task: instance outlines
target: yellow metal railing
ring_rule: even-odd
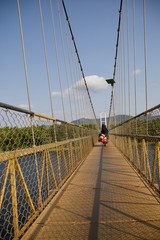
[[[0,110],[0,212],[0,239],[19,239],[36,218],[58,191],[60,188],[78,166],[86,157],[93,146],[93,142],[97,140],[97,130],[85,128],[41,115],[29,112],[25,110],[2,104]]]
[[[128,158],[138,171],[146,180],[149,183],[157,190],[160,192],[160,105],[159,105],[127,121],[116,126],[112,126],[112,130],[110,130],[110,138],[123,154]]]

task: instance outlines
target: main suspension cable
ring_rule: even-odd
[[[120,4],[119,17],[118,25],[117,34],[116,48],[115,59],[114,70],[113,75],[113,79],[115,79],[116,68],[117,60],[118,52],[119,40],[120,28],[121,22],[121,18],[122,6],[123,0],[121,0]]]
[[[117,32],[117,36],[116,47],[115,60],[114,67],[113,76],[113,80],[115,80],[116,69],[117,61],[118,52],[119,40],[120,28],[121,22],[121,18],[122,6],[123,0],[121,0],[120,4],[119,15],[118,27]],[[109,114],[107,125],[108,128],[109,126],[110,118],[112,105],[113,97],[113,87],[115,86],[112,86],[111,97],[110,103]]]

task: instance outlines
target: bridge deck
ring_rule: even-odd
[[[69,184],[66,184],[61,191],[37,220],[23,238],[24,239],[44,239],[83,240],[87,239],[92,240],[97,239],[101,240],[106,239],[113,240],[122,239],[133,240],[146,239],[160,239],[160,205],[153,192],[145,184],[134,170],[113,145],[110,142],[105,148],[101,144],[97,144],[83,164],[78,170],[76,174],[69,180]]]

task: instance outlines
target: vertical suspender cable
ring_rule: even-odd
[[[79,81],[79,83],[81,94],[81,100],[82,112],[83,120],[83,124],[85,124],[85,120],[86,122],[85,117],[86,115],[87,117],[87,111],[89,110],[86,109],[85,100],[86,99],[85,92],[83,90],[82,85],[82,81],[83,80]],[[79,75],[79,79],[81,79],[81,72],[79,68],[78,62],[77,61],[77,66]]]
[[[80,88],[80,81],[78,77],[79,77],[78,74],[76,57],[74,54],[74,63],[75,67],[74,65],[75,72],[75,76],[76,78],[74,79],[77,79],[76,86],[77,91],[78,105],[79,117],[83,116],[82,115],[81,107],[81,103]]]
[[[115,96],[114,91],[114,87],[113,90],[113,104],[112,102],[113,106],[113,110],[114,120],[114,126],[116,126],[116,121],[115,108],[115,101],[114,94]]]
[[[20,7],[19,0],[17,0],[18,13],[19,19],[20,28],[21,36],[22,48],[23,56],[24,68],[25,72],[26,84],[28,99],[29,111],[31,111],[31,107],[30,94],[28,80],[27,68],[25,52],[24,40],[23,33],[22,23]],[[36,170],[37,175],[38,189],[39,194],[38,199],[38,204],[41,205],[41,195],[40,184],[40,180],[38,168],[37,156],[35,148],[34,149],[34,154]],[[32,135],[33,146],[34,148],[36,144],[35,140],[35,137],[33,125],[33,119],[31,115],[30,120]]]
[[[96,116],[94,108],[92,102],[88,88],[85,77],[84,73],[80,59],[77,48],[73,34],[69,20],[68,16],[64,2],[64,0],[62,0],[62,3],[63,7],[66,17],[66,19],[68,23],[69,28],[72,38],[73,43],[75,48],[75,51],[77,55],[78,60],[82,74],[82,75],[85,85],[88,95],[90,103],[92,108],[93,114],[96,120]],[[97,120],[96,121],[97,123]]]
[[[64,45],[64,41],[62,33],[62,22],[60,16],[59,2],[57,1],[58,8],[59,18],[60,25],[61,37],[62,41],[63,55],[65,69],[65,73],[66,77],[68,90],[69,90],[69,81],[67,67],[66,61],[65,50]],[[71,100],[70,91],[68,91],[69,100],[70,112],[71,116],[71,120],[73,120],[73,116],[71,104]],[[50,4],[52,12],[52,17],[53,15],[53,13],[52,0],[50,0]],[[54,17],[53,20],[54,22]]]
[[[134,90],[135,96],[134,94],[135,100],[135,117],[137,114],[137,91],[136,87],[137,89],[136,82],[136,40],[135,25],[135,7],[134,0],[132,0],[133,6],[132,4],[133,10],[133,41],[134,57]]]
[[[64,26],[65,25],[66,38],[67,52],[68,58],[69,68],[71,81],[72,87],[71,87],[69,92],[70,96],[70,100],[71,98],[71,89],[72,91],[72,95],[74,99],[73,103],[75,108],[75,114],[77,120],[78,118],[78,116],[76,104],[76,96],[74,87],[73,74],[71,66],[72,64],[73,66],[73,62],[71,65],[71,61],[73,61],[73,59],[72,55],[73,55],[70,44],[71,42],[69,37],[68,34],[66,21],[63,22],[65,22]],[[65,13],[63,10],[63,16],[65,21]],[[70,48],[70,52],[69,50]]]
[[[73,108],[72,110],[73,107],[71,94],[71,90],[69,78],[69,74],[67,74],[67,78],[68,90],[69,100],[70,106],[71,118],[72,122],[74,118],[73,117]],[[68,37],[66,32],[66,48],[68,59],[68,69],[69,67],[68,71],[69,71],[71,75],[70,78],[72,78],[71,68],[70,64],[70,60],[68,46]]]
[[[147,73],[147,55],[146,40],[146,2],[147,1],[143,0],[143,13],[144,29],[144,55],[145,71],[145,88],[146,104],[146,112],[148,109],[148,88]],[[146,115],[146,132],[148,135],[148,115]]]
[[[135,4],[134,0],[132,0],[133,14],[133,40],[134,56],[134,89],[135,105],[135,117],[137,114],[137,93],[136,78],[136,40],[135,25],[135,6],[134,2]],[[135,120],[135,132],[137,135],[137,117]]]
[[[80,97],[79,93],[78,84],[78,79],[77,75],[76,62],[77,62],[76,59],[77,61],[76,56],[75,54],[72,54],[73,64],[72,62],[73,66],[73,68],[74,72],[73,70],[74,74],[75,84],[76,98],[78,99],[77,104],[77,109],[79,116],[80,119],[80,98],[78,97]]]
[[[145,70],[145,85],[146,101],[146,112],[148,109],[148,88],[147,73],[147,55],[146,40],[146,2],[147,1],[143,0],[143,11],[144,27],[144,54]]]
[[[128,69],[128,113],[130,117],[130,58],[129,43],[129,33],[128,29],[129,31],[128,26],[128,0],[126,0],[126,17],[127,31],[127,55]]]
[[[67,46],[67,50],[68,58],[70,73],[71,73],[72,85],[73,86],[72,72],[71,67],[70,58],[70,54],[72,57],[71,50],[69,55],[69,39],[68,41],[69,36],[68,38],[67,28],[65,23],[66,38],[67,42],[66,40]],[[76,103],[75,94],[73,89],[74,105]],[[77,109],[75,106],[75,112],[77,117]],[[65,14],[63,10],[63,16],[65,19]],[[81,78],[80,76],[79,80]],[[80,85],[80,80],[79,83]],[[66,21],[64,22],[66,23]],[[71,99],[71,96],[70,97]],[[77,118],[78,120],[78,117]]]
[[[125,25],[124,20],[124,16],[122,15],[123,24],[122,27],[123,25],[122,30],[122,36],[123,34],[122,39],[122,47],[123,51],[122,49],[123,55],[123,66],[124,70],[123,68],[124,74],[123,76],[124,80],[124,87],[123,85],[124,89],[124,113],[126,118],[126,74],[125,59],[125,35],[124,30],[125,28],[124,23]],[[127,119],[123,119],[123,121],[125,120]]]
[[[29,86],[28,79],[27,66],[25,52],[24,39],[23,32],[22,23],[21,14],[19,0],[17,0],[18,14],[19,19],[20,31],[21,37],[22,49],[23,57],[24,69],[25,73],[26,85],[27,91],[28,101],[29,111],[31,111],[31,106],[30,95]]]
[[[44,27],[43,20],[42,11],[41,4],[40,0],[38,0],[39,5],[40,17],[41,22],[42,36],[43,40],[44,52],[46,65],[47,77],[48,83],[48,87],[50,99],[51,112],[53,118],[54,115],[53,111],[52,98],[51,89],[50,76],[49,71],[48,60],[47,56],[46,43],[45,38]],[[60,166],[59,161],[59,154],[57,144],[56,147],[56,151],[58,163],[58,174],[59,178],[61,178],[59,166]],[[56,128],[54,122],[53,123],[53,128],[55,140],[56,143],[57,141]]]
[[[83,125],[85,123],[85,119],[86,113],[85,115],[85,110],[87,111],[87,109],[85,109],[85,104],[84,102],[85,98],[84,92],[81,85],[82,85],[82,81],[79,81],[79,87],[80,91],[81,103],[82,117],[83,123],[82,121]],[[77,62],[77,66],[78,78],[81,79],[81,74],[78,63]]]
[[[74,101],[73,100],[75,112],[75,118],[78,119],[77,107],[76,106],[76,99],[74,86],[73,77],[72,66],[71,68],[72,64],[72,51],[70,45],[71,40],[70,39],[68,35],[67,36],[67,50],[68,58],[69,68],[70,74],[71,84],[72,86],[69,90],[72,94]]]
[[[50,6],[52,21],[52,26],[54,38],[56,53],[56,58],[58,73],[59,83],[60,87],[61,99],[62,103],[63,117],[64,121],[66,120],[65,116],[64,103],[63,95],[62,84],[60,72],[60,69],[58,55],[58,48],[56,34],[54,20],[53,9],[52,5],[52,1],[50,0]],[[59,8],[58,10],[58,15],[59,13]]]
[[[79,105],[78,92],[77,88],[78,86],[76,80],[76,75],[75,64],[76,60],[75,62],[75,56],[74,51],[71,51],[71,55],[72,67],[73,79],[73,83],[74,87],[73,88],[75,89],[73,89],[75,92],[75,100],[77,104],[76,108],[78,109],[76,109],[77,115],[79,117],[78,115],[80,111],[79,110]]]
[[[126,0],[126,21],[127,27],[126,25],[127,31],[127,54],[128,70],[128,114],[130,118],[131,114],[131,98],[130,94],[131,96],[130,91],[131,91],[130,86],[130,51],[129,36],[129,24],[128,11],[129,7],[128,9],[128,0]],[[131,124],[129,121],[129,128],[130,130],[128,131],[131,131],[131,127],[130,124]]]
[[[74,52],[72,48],[73,47],[72,43],[72,39],[70,37],[68,40],[68,51],[70,62],[70,67],[71,77],[72,89],[71,87],[72,91],[74,100],[75,114],[76,119],[78,119],[78,110],[76,98],[76,88],[74,78],[75,80],[74,71],[73,60],[73,56]]]
[[[120,39],[120,45],[119,43],[120,47],[120,52],[119,50],[120,54],[120,75],[121,73],[120,77],[121,83],[120,81],[121,95],[121,99],[122,107],[121,114],[122,112],[121,117],[121,122],[125,121],[124,120],[123,118],[124,110],[124,84],[123,69],[123,63],[124,65],[123,60],[123,39],[122,32],[121,30]]]
[[[50,104],[52,117],[54,117],[53,108],[52,99],[51,90],[50,77],[48,63],[47,53],[46,46],[45,36],[44,31],[44,27],[42,13],[41,3],[40,0],[38,0],[39,5],[40,17],[41,22],[42,34],[43,41],[44,51],[45,56],[46,68],[47,73],[48,87],[49,90]]]

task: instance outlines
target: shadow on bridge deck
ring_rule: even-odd
[[[110,143],[105,147],[98,143],[89,155],[83,164],[72,177],[50,204],[29,230],[23,238],[24,239],[47,239],[82,240],[110,239],[114,240],[121,239],[133,240],[148,239],[160,239],[160,205],[153,192],[146,185],[117,149]]]

